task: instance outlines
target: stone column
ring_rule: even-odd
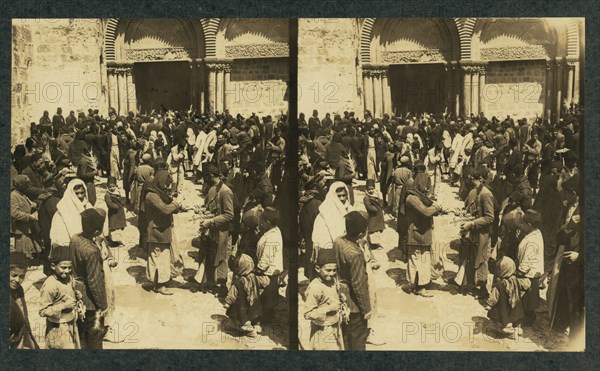
[[[575,68],[574,73],[574,80],[573,97],[573,101],[578,104],[580,104],[580,76],[581,72],[580,67],[580,62],[575,60],[574,64]]]
[[[217,84],[216,77],[217,72],[214,64],[207,64],[208,70],[208,97],[206,111],[212,113],[216,112],[216,103],[217,99],[216,90],[217,90],[216,85]]]
[[[373,88],[374,104],[373,117],[382,117],[383,105],[382,89],[381,78],[381,71],[377,70],[372,72],[373,82]]]
[[[465,116],[470,115],[471,111],[471,74],[472,66],[462,66],[463,76],[463,112]]]
[[[138,112],[137,103],[136,89],[135,84],[133,80],[133,66],[128,66],[125,72],[126,81],[127,99],[127,110],[136,113]]]
[[[545,89],[546,92],[545,97],[545,110],[544,114],[546,119],[550,120],[552,116],[552,107],[553,103],[552,94],[554,82],[554,70],[555,68],[553,62],[548,60],[546,63]]]
[[[225,109],[229,109],[233,100],[231,97],[228,97],[229,91],[230,88],[231,90],[231,80],[230,82],[231,74],[231,66],[229,65],[225,65],[223,71],[223,112]]]
[[[479,70],[479,112],[477,113],[484,112],[484,115],[487,108],[487,104],[486,97],[484,96],[486,80],[486,66],[481,66]]]
[[[472,82],[471,85],[471,90],[472,96],[471,101],[472,113],[479,114],[479,98],[480,94],[479,89],[479,74],[480,66],[475,66],[477,67],[473,67],[471,75]]]
[[[556,121],[561,118],[562,97],[563,91],[564,69],[564,62],[560,59],[556,59],[555,86],[555,107]]]
[[[118,95],[119,97],[118,102],[118,109],[117,111],[119,115],[127,115],[127,93],[126,78],[125,76],[127,67],[119,67],[117,71],[117,75]]]
[[[384,69],[381,74],[382,78],[382,85],[383,93],[382,91],[383,99],[383,113],[387,113],[391,116],[392,112],[391,89],[389,82],[388,75],[388,69]]]
[[[113,108],[118,109],[118,92],[116,80],[117,80],[116,75],[116,67],[112,66],[107,67],[108,89],[108,95],[109,107]]]
[[[566,100],[567,98],[567,105],[568,103],[569,107],[573,100],[573,92],[574,76],[576,71],[575,69],[575,65],[574,61],[568,61],[567,64],[567,69],[568,73],[567,80],[567,85],[566,89],[567,93]]]
[[[374,115],[373,98],[373,86],[371,72],[370,70],[365,70],[363,66],[363,71],[364,89],[363,93],[364,99],[364,103],[365,111],[368,110]]]

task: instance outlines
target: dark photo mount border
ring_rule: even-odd
[[[0,52],[0,107],[4,108],[0,113],[0,129],[2,133],[10,133],[12,28],[12,18],[165,18],[240,17],[244,18],[365,17],[469,17],[585,17],[586,43],[585,84],[586,124],[584,142],[584,163],[585,191],[581,201],[585,204],[584,225],[591,227],[585,231],[585,244],[591,247],[598,246],[600,242],[594,228],[600,220],[598,213],[599,197],[598,162],[600,156],[599,75],[599,60],[600,9],[595,1],[583,1],[505,0],[501,1],[461,0],[456,1],[430,0],[403,1],[397,0],[302,0],[282,1],[205,0],[198,2],[179,0],[156,1],[72,0],[60,2],[25,0],[15,2],[0,0],[0,37],[2,45]],[[448,368],[468,369],[475,368],[591,368],[598,363],[599,346],[598,295],[600,275],[596,267],[600,266],[598,249],[588,247],[586,254],[586,353],[570,353],[378,352],[349,352],[203,351],[174,351],[164,350],[51,352],[47,351],[8,351],[7,336],[0,335],[0,363],[8,369],[39,368],[93,369],[107,366],[132,369],[176,367],[199,364],[208,369],[249,368],[331,369]],[[1,179],[0,217],[4,226],[9,225],[10,155],[10,135],[0,135],[0,163]],[[8,252],[9,228],[3,226],[0,230],[1,247],[0,252],[1,298],[8,298]],[[296,103],[297,90],[293,88],[297,82],[297,59],[292,57],[298,46],[290,40],[290,102]],[[297,271],[292,272],[297,263],[296,245],[289,248],[290,291],[297,287]],[[0,334],[8,334],[8,300],[0,299]],[[296,315],[297,297],[290,295],[290,317]],[[289,112],[291,120],[297,116],[297,104],[291,104]],[[297,343],[296,332],[290,331],[290,348]],[[297,148],[297,141],[290,141],[288,151],[293,157],[292,148]],[[297,132],[297,122],[290,122],[291,132]],[[290,330],[297,325],[297,320],[290,320]]]

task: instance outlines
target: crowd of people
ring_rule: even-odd
[[[370,322],[377,310],[373,271],[380,267],[371,250],[399,248],[407,267],[405,292],[424,297],[432,297],[431,282],[444,274],[445,251],[436,240],[434,222],[437,215],[453,213],[460,224],[456,238],[460,240],[458,271],[453,279],[443,278],[448,285],[455,285],[465,295],[470,294],[480,300],[501,336],[515,336],[534,322],[540,303],[540,289],[548,288],[546,296],[551,328],[575,338],[583,333],[584,311],[583,285],[584,259],[579,201],[582,180],[579,171],[582,157],[580,136],[583,130],[583,109],[574,105],[562,113],[560,120],[500,118],[472,114],[467,117],[448,114],[428,114],[374,117],[367,111],[362,119],[349,112],[320,119],[316,110],[308,120],[301,113],[299,123],[301,134],[299,139],[301,184],[299,226],[301,232],[304,274],[310,282],[304,294],[306,309],[304,316],[311,323],[310,348],[315,350],[334,349],[365,350],[366,344],[381,345],[385,342],[374,335]],[[441,181],[457,188],[457,195],[464,203],[464,208],[448,209],[438,197]],[[395,220],[398,243],[390,247],[380,239],[386,213]],[[366,192],[361,207],[354,193],[357,187]]]
[[[43,268],[46,278],[41,288],[39,316],[46,318],[45,343],[47,348],[61,349],[100,348],[118,300],[114,294],[111,272],[118,264],[110,249],[122,245],[123,230],[130,224],[126,215],[134,216],[133,224],[139,231],[138,248],[145,252],[147,278],[153,291],[160,295],[172,295],[171,282],[187,280],[201,292],[212,293],[221,300],[228,316],[227,327],[248,336],[255,336],[263,331],[262,326],[273,320],[275,308],[280,300],[279,288],[285,286],[284,247],[288,226],[278,212],[286,202],[285,156],[288,119],[283,113],[276,122],[271,116],[232,117],[229,112],[205,114],[192,110],[185,112],[165,110],[144,115],[131,112],[125,117],[119,116],[111,107],[106,118],[93,109],[64,117],[59,107],[53,118],[46,110],[38,123],[31,123],[30,136],[13,150],[11,173],[10,347],[15,348],[39,348],[30,326],[22,284],[28,270]],[[177,236],[178,228],[174,214],[193,211],[198,215],[193,219],[198,225],[198,234],[191,244],[198,249],[198,270],[194,276],[183,278],[183,259]],[[199,195],[184,195],[184,182],[196,183],[201,190]],[[97,202],[97,187],[105,188],[105,208]]]
[[[304,295],[307,311],[302,315],[311,322],[311,348],[365,350],[366,343],[383,344],[369,324],[377,311],[376,286],[373,271],[381,267],[371,250],[392,248],[382,238],[386,215],[395,219],[398,247],[406,264],[406,293],[432,298],[431,282],[444,275],[446,258],[436,241],[434,222],[437,215],[454,213],[461,222],[457,237],[460,241],[458,272],[448,283],[481,300],[491,320],[506,334],[515,334],[534,322],[540,303],[540,289],[548,288],[546,297],[551,328],[574,337],[583,331],[584,311],[583,282],[584,254],[580,216],[582,110],[574,106],[557,121],[486,117],[482,114],[465,117],[437,114],[374,117],[367,111],[361,120],[352,112],[321,118],[316,110],[307,121],[301,113],[298,122],[300,193],[297,226],[282,213],[291,200],[286,163],[289,122],[284,114],[279,118],[220,114],[168,111],[120,116],[111,108],[106,119],[95,109],[63,117],[60,107],[52,118],[45,111],[38,124],[32,122],[30,136],[13,150],[11,172],[10,348],[38,348],[31,330],[22,285],[27,270],[42,268],[47,277],[42,285],[39,315],[46,319],[45,345],[49,348],[100,348],[116,303],[110,269],[118,267],[110,249],[121,245],[122,231],[131,223],[125,215],[133,215],[139,234],[138,247],[146,253],[146,276],[157,295],[172,295],[171,282],[186,280],[203,292],[211,292],[223,302],[232,329],[253,337],[263,332],[262,326],[272,320],[287,273],[287,247],[294,228],[300,229],[303,272],[310,282]],[[174,214],[193,211],[197,214],[198,234],[191,244],[198,249],[196,275],[183,278],[183,262]],[[438,198],[441,181],[455,188],[465,208],[448,210]],[[183,182],[198,183],[199,196],[186,194]],[[105,188],[104,207],[98,205],[96,187]],[[364,180],[364,198],[357,201],[356,190]]]

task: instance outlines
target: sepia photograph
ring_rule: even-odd
[[[289,128],[289,20],[276,18],[120,19],[30,19],[12,19],[10,215],[10,306],[9,345],[11,349],[288,349],[290,309],[288,305],[286,233],[292,226],[282,214],[283,205],[295,201],[286,189],[286,145]]]
[[[299,18],[298,23],[298,97],[301,195],[298,221],[301,238],[298,301],[298,336],[302,350],[503,351],[585,351],[585,337],[583,209],[578,206],[583,189],[583,155],[585,59],[584,18]]]
[[[584,148],[586,80],[585,18],[412,18],[408,13],[396,18],[75,18],[15,18],[10,20],[10,170],[9,221],[10,238],[8,334],[9,349],[321,350],[348,351],[582,352],[586,351],[586,321],[584,223]]]

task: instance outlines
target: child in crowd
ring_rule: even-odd
[[[341,305],[340,294],[337,284],[337,260],[333,249],[321,249],[318,254],[315,269],[319,276],[310,282],[305,293],[307,310],[304,315],[304,318],[311,321],[310,343],[310,350],[343,350],[343,343],[340,325],[341,319],[340,313]]]
[[[279,297],[279,280],[280,276],[283,272],[283,243],[281,231],[277,226],[279,219],[279,214],[278,210],[272,207],[266,207],[260,217],[259,228],[262,235],[257,244],[257,269],[258,274],[268,277],[269,283],[265,289],[261,296],[261,301],[263,313],[262,320],[263,323],[272,321],[274,316],[274,310],[278,303]]]
[[[10,349],[40,349],[34,338],[28,318],[27,307],[22,286],[27,271],[28,263],[27,255],[23,252],[13,250],[10,254],[9,283],[10,291],[9,322],[9,345]]]
[[[107,183],[107,191],[105,195],[105,200],[108,210],[108,240],[109,244],[117,246],[118,245],[122,245],[122,241],[115,241],[113,238],[113,231],[122,230],[126,227],[126,222],[125,211],[120,192],[117,187],[116,177],[109,177]]]
[[[46,346],[49,349],[81,349],[80,345],[78,332],[76,324],[77,318],[77,300],[82,295],[75,291],[74,286],[73,278],[71,274],[72,270],[72,261],[71,252],[69,246],[57,246],[52,252],[50,259],[51,267],[53,274],[46,279],[40,291],[41,297],[39,315],[46,318],[46,332],[45,336]]]
[[[375,179],[367,179],[366,184],[366,193],[363,202],[367,211],[369,216],[368,229],[368,240],[372,249],[377,249],[382,248],[381,243],[381,234],[385,227],[382,199],[379,194],[375,189]]]
[[[262,310],[261,301],[259,297],[265,287],[269,284],[269,280],[267,276],[258,276],[253,273],[255,268],[253,259],[249,256],[245,254],[241,254],[236,261],[233,281],[227,295],[224,300],[224,306],[227,310],[226,314],[233,323],[231,327],[243,331],[247,336],[254,337],[258,334],[257,329],[254,325],[256,324],[262,314]]]
[[[510,258],[504,255],[497,263],[496,279],[493,286],[485,307],[488,311],[488,317],[498,325],[507,336],[514,337],[517,333],[521,336],[522,332],[520,325],[524,317],[524,310],[522,300],[523,293],[530,287],[530,281],[526,278],[517,278],[516,274],[516,263]]]

